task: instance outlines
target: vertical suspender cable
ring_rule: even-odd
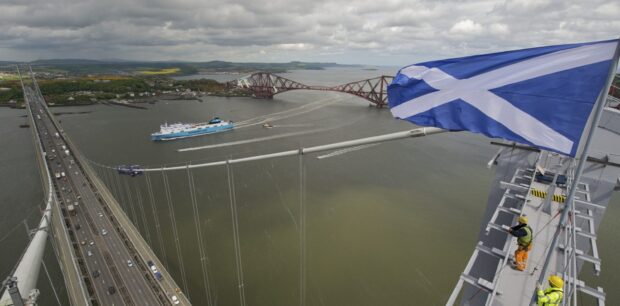
[[[106,174],[107,183],[108,188],[114,197],[118,202],[118,195],[115,190],[114,188],[113,179],[113,171],[115,171],[111,169],[107,169]]]
[[[146,219],[145,212],[143,205],[142,196],[139,186],[136,186],[136,193],[137,201],[139,212],[139,214],[141,217],[144,228],[145,234],[149,245],[152,245],[148,224]]]
[[[114,181],[114,178],[116,174],[114,171],[115,170],[110,169],[108,173],[109,179],[109,188],[114,195],[116,200],[119,204],[121,202],[120,197],[120,195],[116,187],[116,185]]]
[[[125,184],[124,182],[123,186],[127,195],[129,209],[132,215],[132,220],[136,227],[137,228],[139,229],[139,223],[136,215],[132,196],[131,195],[131,189],[129,186],[130,182],[129,179],[125,179]]]
[[[60,262],[60,255],[59,255],[54,236],[54,232],[51,228],[51,220],[48,219],[48,234],[49,234],[48,238],[52,247],[53,252],[57,262]],[[44,269],[45,269],[47,274],[48,274],[48,278],[53,289],[58,303],[58,305],[62,305],[55,290],[53,286],[53,283],[49,275],[47,272],[47,269],[44,265]],[[62,272],[62,265],[61,267],[60,266]]]
[[[300,149],[299,160],[299,225],[300,223],[299,232],[299,250],[300,254],[299,289],[299,302],[300,306],[304,306],[306,299],[306,218],[305,195],[305,174],[303,162],[303,156]]]
[[[180,270],[185,294],[189,298],[190,297],[187,285],[187,282],[182,255],[176,220],[174,212],[174,209],[171,197],[170,189],[168,181],[167,175],[163,170],[162,173],[163,179],[167,201],[170,215],[172,224],[172,229],[176,248],[177,252]]]
[[[126,207],[127,203],[125,200],[124,194],[123,193],[121,179],[119,174],[117,174],[113,176],[115,180],[115,184],[118,192],[118,198],[117,196],[118,201],[121,205],[121,208],[126,212],[124,213],[128,214],[128,211]]]
[[[240,298],[240,302],[241,306],[245,306],[244,280],[243,273],[241,254],[239,239],[238,220],[237,210],[236,203],[236,198],[234,184],[234,174],[230,166],[230,162],[227,162],[226,165],[228,181],[230,203],[232,222],[235,254],[237,270],[238,286]]]
[[[121,192],[118,186],[117,182],[119,174],[114,170],[110,170],[110,183],[114,190],[116,195],[116,201],[122,205],[124,204],[124,203]]]
[[[188,166],[187,170],[188,180],[192,205],[195,225],[197,234],[198,244],[199,253],[203,277],[203,283],[207,299],[207,304],[211,306],[213,305],[212,300],[209,280],[209,276],[207,267],[208,263],[208,258],[203,240],[201,226],[201,220],[198,208],[197,197],[196,198],[194,178]]]
[[[52,280],[49,273],[46,265],[44,261],[41,261],[42,264],[45,272],[50,283],[53,293],[58,304],[58,305],[62,305],[62,303],[60,301],[59,297],[55,288]]]
[[[109,191],[113,194],[113,193],[110,182],[109,177],[108,169],[104,168],[102,168],[103,172],[102,179],[104,184]]]
[[[150,178],[149,173],[145,173],[145,175],[147,186],[147,191],[149,195],[150,204],[155,223],[156,233],[158,238],[158,242],[160,247],[160,253],[163,258],[163,262],[168,266],[166,254],[161,231],[159,219],[157,212],[155,208],[155,201],[151,182]]]

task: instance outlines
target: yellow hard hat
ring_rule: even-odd
[[[518,220],[519,223],[526,224],[528,223],[528,218],[525,216],[520,216]]]
[[[551,275],[548,280],[549,280],[549,284],[553,287],[558,288],[563,288],[563,284],[564,282],[561,277],[555,275]]]

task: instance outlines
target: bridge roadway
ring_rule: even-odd
[[[144,251],[144,244],[136,248],[132,242],[139,234],[133,225],[122,224],[128,220],[126,216],[118,217],[119,211],[113,208],[103,199],[110,196],[107,190],[101,195],[89,175],[73,152],[69,143],[65,142],[66,138],[58,128],[46,107],[42,98],[35,89],[25,86],[25,98],[29,105],[46,157],[58,200],[65,216],[64,220],[69,230],[78,263],[93,305],[171,305],[171,296],[176,294],[184,305],[189,305],[188,300],[181,294],[176,293],[177,286],[150,249]],[[149,260],[153,260],[164,276],[163,281],[157,281],[146,264]],[[75,207],[76,214],[69,214],[68,207],[72,203]],[[133,239],[129,238],[127,231],[136,231],[130,235]],[[67,155],[63,146],[71,151]]]

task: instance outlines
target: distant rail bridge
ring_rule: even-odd
[[[392,81],[393,76],[382,75],[377,77],[348,83],[334,86],[310,86],[273,74],[265,72],[257,72],[239,79],[227,82],[229,88],[235,87],[245,89],[250,91],[255,98],[271,98],[276,94],[292,90],[298,90],[302,89],[309,90],[332,91],[348,93],[362,98],[367,100],[379,108],[383,107],[387,105],[387,85]]]

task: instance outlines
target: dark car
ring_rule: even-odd
[[[114,286],[110,286],[108,289],[108,293],[111,295],[115,293],[116,291],[115,287]]]
[[[81,226],[79,223],[75,225],[75,229],[78,230],[82,229],[81,228]]]
[[[100,276],[100,272],[99,270],[95,270],[93,273],[93,277],[96,278]]]

